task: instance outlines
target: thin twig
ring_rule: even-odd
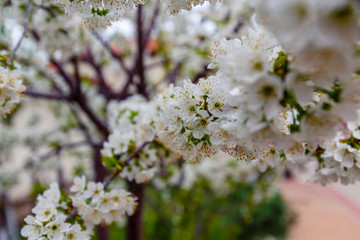
[[[128,75],[132,74],[131,72],[125,64],[125,63],[122,57],[114,52],[108,42],[104,39],[102,37],[99,33],[94,30],[92,33],[95,37],[95,38],[99,40],[101,44],[106,48],[113,58],[114,58],[118,61],[123,69]]]
[[[127,166],[130,162],[133,159],[137,156],[138,156],[141,151],[149,144],[154,141],[146,141],[131,155],[124,161],[124,165],[123,167]],[[123,169],[118,169],[102,184],[104,184],[104,188],[106,188],[111,182],[122,170]]]
[[[167,83],[170,84],[174,84],[177,76],[181,68],[182,64],[181,62],[178,62],[171,73],[168,75],[167,79]]]
[[[69,220],[77,214],[77,208],[74,208],[68,216],[66,217],[65,222],[69,221]]]
[[[84,112],[89,118],[96,126],[105,136],[109,135],[109,130],[107,125],[93,110],[86,101],[85,97],[81,95],[82,96],[76,96],[76,98],[75,100],[79,105]]]
[[[73,79],[68,75],[63,67],[59,62],[52,58],[50,59],[51,63],[52,63],[57,67],[58,71],[58,72],[63,78],[69,87],[72,92],[74,88],[74,86]]]
[[[85,59],[85,61],[89,63],[95,70],[97,74],[99,82],[98,89],[99,92],[108,100],[110,100],[114,98],[114,94],[107,84],[105,78],[103,71],[100,65],[96,62],[92,52],[91,51],[90,47],[86,52],[87,52]]]
[[[71,110],[77,121],[80,128],[84,134],[86,138],[88,141],[92,141],[92,138],[90,133],[87,127],[86,126],[86,125],[81,119],[78,113],[75,108],[75,106],[70,105]]]
[[[158,16],[160,8],[160,0],[157,0],[156,5],[155,5],[153,14],[151,19],[150,22],[149,26],[144,36],[143,42],[144,40],[143,46],[146,46],[150,36],[152,30],[155,24],[157,16]]]
[[[192,81],[193,83],[197,83],[201,78],[204,78],[208,76],[210,72],[210,69],[208,69],[207,65],[204,65],[202,71],[198,72],[193,78]]]
[[[6,67],[10,64],[12,60],[15,55],[15,54],[21,45],[22,42],[26,34],[27,28],[28,18],[30,7],[33,1],[34,0],[29,0],[26,6],[24,19],[23,24],[23,28],[24,28],[21,36],[15,47],[12,51],[9,58],[8,58],[6,63],[5,66]]]
[[[62,94],[57,94],[45,93],[35,92],[30,90],[26,90],[26,92],[24,94],[30,97],[38,98],[42,98],[52,100],[58,100],[69,101],[70,99],[70,97]]]

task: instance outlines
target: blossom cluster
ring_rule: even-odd
[[[199,84],[194,84],[189,80],[184,81],[184,86],[174,88],[161,99],[163,108],[159,121],[163,125],[159,129],[159,138],[168,147],[175,152],[181,155],[190,161],[198,162],[203,158],[213,156],[217,151],[216,146],[227,145],[232,144],[229,142],[229,134],[218,127],[217,123],[221,121],[223,115],[229,111],[229,99],[227,93],[220,87],[220,83],[216,77],[211,77],[207,79],[200,79]]]
[[[101,223],[111,224],[113,222],[118,220],[122,217],[126,215],[130,216],[133,215],[137,206],[136,198],[128,191],[121,189],[116,189],[106,192],[102,183],[88,182],[86,185],[86,180],[84,176],[80,178],[75,176],[74,184],[70,189],[70,191],[76,194],[70,197],[72,201],[72,205],[76,208],[79,215],[85,222],[87,224],[87,228],[91,229],[93,225],[97,225]]]
[[[168,7],[171,14],[175,14],[182,10],[191,10],[194,6],[203,4],[206,2],[211,2],[209,3],[214,4],[219,1],[217,0],[167,0],[165,3]]]
[[[74,224],[66,223],[66,216],[59,210],[65,206],[61,200],[61,194],[57,183],[53,183],[48,190],[46,190],[43,194],[38,196],[36,206],[32,210],[36,217],[29,215],[25,218],[26,225],[22,229],[20,234],[30,240],[44,239],[90,239],[90,232],[84,229],[77,223]]]
[[[56,239],[60,240],[64,239],[89,239],[93,233],[93,228],[95,224],[99,224],[103,222],[109,224],[114,221],[119,220],[120,217],[133,214],[137,205],[136,198],[126,191],[122,189],[113,190],[106,192],[102,183],[88,182],[86,185],[86,180],[83,175],[81,178],[75,176],[74,184],[69,190],[75,194],[68,197],[62,196],[57,183],[52,183],[49,189],[37,197],[37,204],[32,210],[35,216],[28,215],[25,219],[26,224],[21,231],[21,235],[29,240],[48,239]],[[72,223],[67,223],[69,216],[74,217],[75,221]],[[71,216],[70,209],[76,212],[75,216]]]
[[[184,88],[175,88],[172,96],[165,98],[164,110],[168,116],[163,116],[165,135],[164,142],[187,159],[192,160],[200,160],[213,154],[219,149],[224,150],[236,158],[255,161],[262,172],[269,167],[283,168],[317,159],[319,166],[316,180],[324,183],[329,181],[320,178],[325,172],[334,176],[332,180],[341,178],[345,182],[354,182],[358,173],[355,160],[345,166],[339,163],[339,158],[333,158],[333,151],[326,150],[342,129],[344,122],[357,121],[357,111],[360,107],[359,94],[359,77],[357,73],[358,56],[356,50],[359,29],[357,12],[359,7],[352,1],[335,0],[328,4],[321,1],[294,0],[290,1],[259,1],[252,3],[256,13],[251,20],[251,26],[242,31],[243,37],[228,40],[224,39],[216,42],[209,55],[212,62],[208,67],[216,70],[216,75],[209,78],[217,79],[223,89],[220,96],[226,99],[226,109],[221,115],[212,117],[211,110],[205,115],[206,121],[205,127],[198,128],[201,124],[190,124],[196,119],[189,109],[195,109],[198,118],[205,118],[200,112],[204,107],[196,101],[197,97],[189,89],[200,88],[202,83],[190,87],[186,82]],[[225,136],[220,144],[212,144],[212,136]],[[195,137],[198,142],[206,142],[199,145],[190,140]],[[288,22],[278,16],[287,16]],[[217,130],[215,135],[213,130],[215,125]],[[348,149],[352,154],[354,149]],[[201,108],[192,107],[192,104]]]
[[[173,157],[170,151],[161,144],[153,141],[156,134],[156,125],[154,121],[154,117],[159,114],[158,108],[154,102],[149,102],[143,97],[139,95],[135,95],[121,102],[111,102],[108,106],[108,120],[110,124],[111,132],[107,142],[105,142],[101,153],[103,157],[103,162],[105,166],[112,168],[123,168],[120,177],[138,183],[143,183],[148,181],[154,177],[160,165],[160,160],[165,161],[169,161]],[[151,142],[137,153],[135,152],[146,142]],[[126,160],[136,153],[136,155],[130,162]]]
[[[20,101],[21,96],[22,98],[22,93],[26,88],[23,84],[22,80],[22,76],[18,70],[12,70],[6,69],[0,66],[0,114],[1,116],[5,116],[7,114],[12,112],[16,106]]]
[[[68,15],[78,14],[82,19],[83,24],[91,29],[105,28],[111,25],[115,22],[121,19],[123,15],[127,12],[131,11],[135,8],[148,2],[148,0],[125,0],[113,1],[115,0],[107,1],[100,0],[94,1],[87,1],[76,0],[72,1],[66,0],[56,0],[56,2],[65,12]],[[212,3],[212,4],[217,2],[217,0],[172,0],[164,0],[163,4],[167,6],[171,14],[175,14],[184,9],[189,10],[194,6],[203,4],[208,1]]]
[[[357,122],[350,122],[343,125],[342,130],[338,132],[336,137],[317,149],[317,151],[311,155],[317,164],[317,168],[316,172],[310,181],[319,182],[323,185],[339,181],[343,184],[355,183],[355,182],[360,180],[360,139],[359,130],[360,124]]]

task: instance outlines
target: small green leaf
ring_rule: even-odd
[[[119,165],[116,159],[112,157],[104,156],[102,156],[102,160],[105,167],[106,166],[108,168],[115,168],[119,166]]]

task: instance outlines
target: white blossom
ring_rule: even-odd
[[[7,114],[12,112],[17,104],[19,103],[22,96],[22,92],[26,89],[22,82],[22,77],[19,71],[17,70],[9,70],[4,68],[0,66],[0,115],[4,116]]]
[[[175,152],[181,155],[186,159],[190,161],[199,161],[203,158],[213,156],[217,151],[211,140],[215,134],[218,129],[209,128],[209,125],[214,122],[220,117],[228,111],[228,95],[221,87],[217,78],[212,77],[207,79],[201,79],[197,85],[194,84],[189,80],[184,81],[184,87],[175,87],[170,96],[165,96],[163,100],[164,102],[163,114],[160,116],[159,120],[164,127],[161,130],[159,137],[163,143]],[[217,140],[219,145],[227,143],[228,137],[223,129],[220,133],[216,133],[222,137]]]

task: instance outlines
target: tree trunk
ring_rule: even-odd
[[[134,182],[128,182],[129,190],[132,193],[137,196],[138,200],[138,205],[134,215],[129,217],[128,218],[126,232],[126,239],[129,240],[141,240],[142,238],[142,213],[144,201],[145,193],[145,184],[137,184]]]
[[[100,148],[96,147],[93,151],[93,166],[95,174],[96,182],[103,182],[106,176],[106,168],[103,166],[101,158]],[[105,226],[98,226],[97,229],[98,236],[98,240],[107,240],[109,239],[109,235],[108,228]]]

